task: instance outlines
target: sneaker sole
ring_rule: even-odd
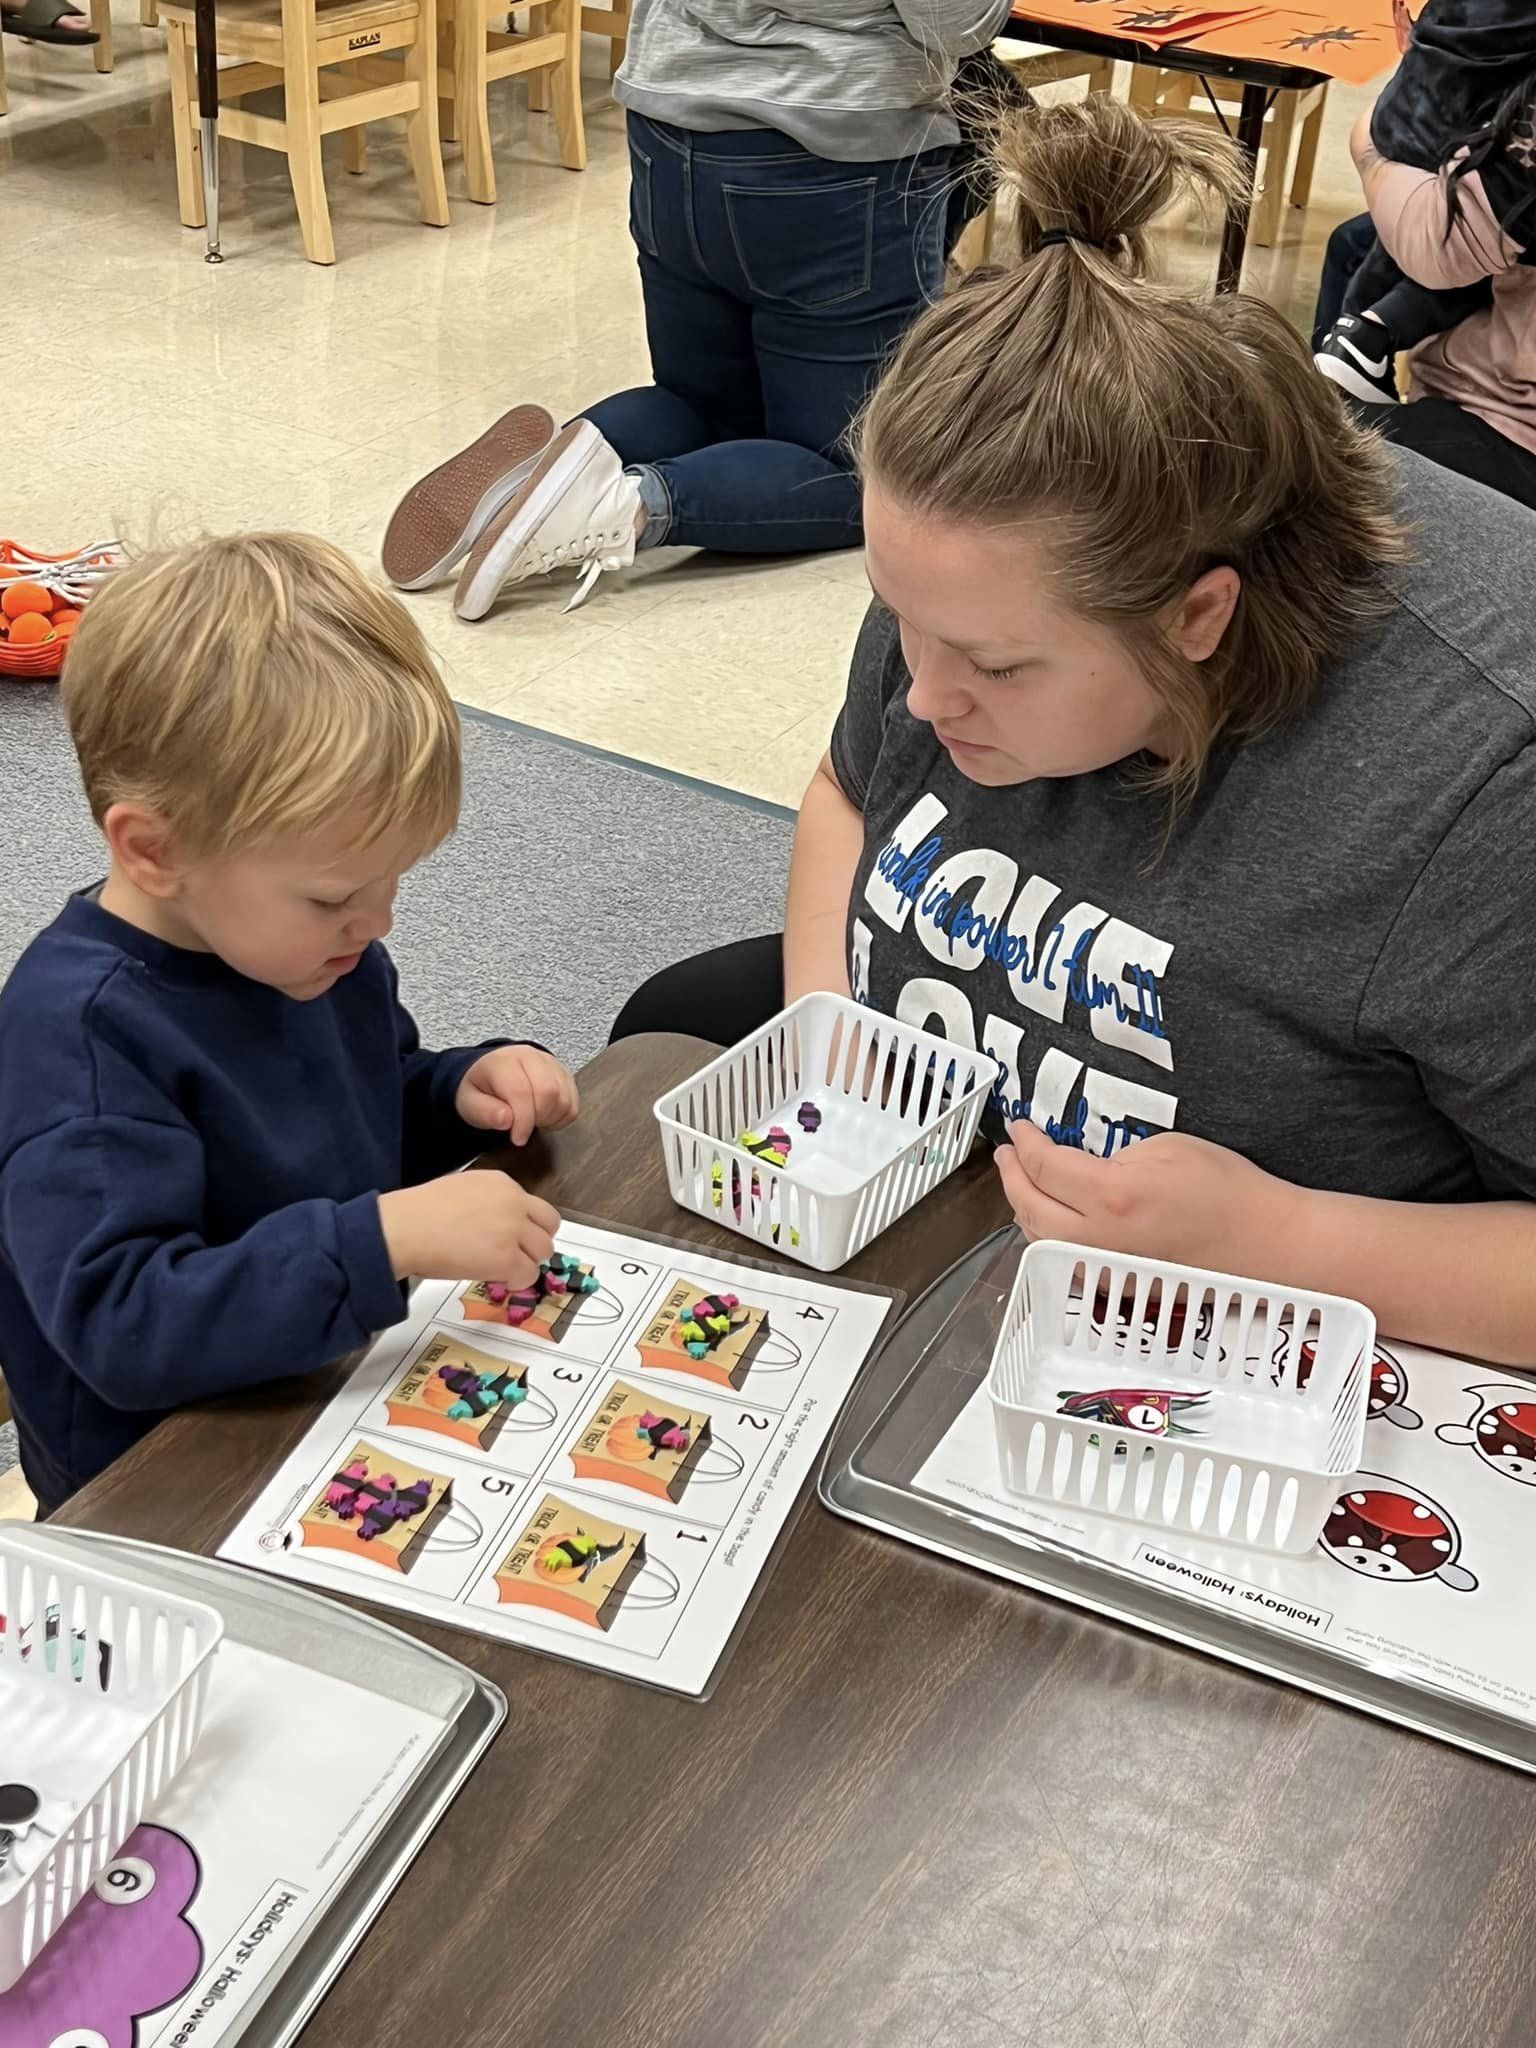
[[[557,435],[556,421],[544,407],[526,404],[506,413],[472,444],[436,468],[408,491],[389,520],[381,551],[382,566],[392,585],[405,590],[423,589],[453,568],[489,523],[526,482],[534,464]]]
[[[580,476],[603,444],[599,431],[587,421],[575,421],[560,432],[542,454],[519,491],[487,525],[465,563],[454,595],[454,611],[459,618],[472,622],[483,619],[493,607],[518,552],[534,538],[563,495]]]
[[[1400,400],[1395,384],[1389,394],[1373,383],[1366,374],[1336,357],[1319,353],[1314,356],[1314,363],[1319,372],[1358,401],[1366,405],[1397,404]]]

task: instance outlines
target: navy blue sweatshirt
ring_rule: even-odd
[[[378,1194],[451,1170],[485,1142],[453,1109],[458,1083],[485,1047],[435,1053],[421,1049],[386,950],[376,943],[326,995],[304,1003],[239,975],[216,957],[167,945],[77,894],[22,956],[0,995],[0,1365],[13,1401],[28,1482],[50,1511],[182,1404],[320,1366],[365,1343],[404,1313],[379,1221]]]

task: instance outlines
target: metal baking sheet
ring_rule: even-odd
[[[905,1315],[851,1400],[823,1462],[818,1488],[825,1506],[849,1520],[1087,1610],[1521,1770],[1536,1773],[1536,1726],[1401,1669],[1314,1641],[1286,1635],[1118,1568],[1113,1563],[928,1493],[915,1482],[918,1473],[985,1377],[1023,1243],[1011,1226],[983,1241],[926,1292]]]
[[[64,1551],[82,1543],[109,1560],[113,1569],[209,1602],[223,1615],[227,1639],[418,1708],[441,1726],[439,1739],[421,1760],[337,1894],[315,1915],[244,2013],[215,2037],[220,2048],[282,2048],[295,2039],[486,1748],[508,1712],[504,1694],[463,1665],[386,1624],[310,1592],[268,1580],[229,1565],[87,1530],[44,1529],[36,1537]]]

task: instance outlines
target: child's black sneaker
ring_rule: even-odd
[[[1318,370],[1355,399],[1365,404],[1399,403],[1395,363],[1395,349],[1387,328],[1376,320],[1345,315],[1334,323],[1313,358]]]

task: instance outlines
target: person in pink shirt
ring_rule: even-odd
[[[1409,404],[1400,407],[1391,400],[1359,407],[1365,417],[1393,440],[1536,508],[1536,207],[1507,203],[1512,182],[1524,201],[1536,200],[1536,77],[1510,90],[1491,120],[1436,171],[1387,158],[1373,140],[1371,112],[1362,115],[1351,136],[1351,148],[1380,247],[1406,279],[1430,292],[1456,295],[1473,309],[1412,349]],[[1489,196],[1490,177],[1501,197],[1497,212]],[[1463,295],[1481,284],[1486,290],[1469,303]]]

